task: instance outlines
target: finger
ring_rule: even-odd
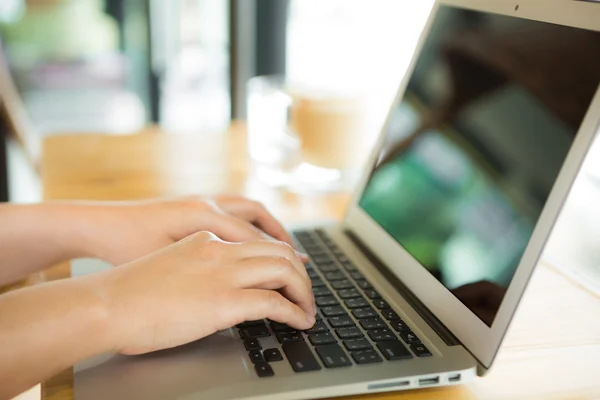
[[[259,289],[268,289],[272,290],[281,289],[281,293],[288,299],[299,306],[307,313],[317,314],[314,304],[314,300],[311,288],[306,284],[305,280],[295,268],[291,261],[286,258],[278,256],[265,256],[245,259],[235,264],[231,267],[229,272],[231,275],[229,279],[235,287],[242,289],[252,288]]]
[[[249,289],[240,291],[236,299],[235,315],[232,316],[235,321],[244,321],[257,320],[267,318],[278,322],[283,323],[300,330],[310,329],[315,324],[315,315],[308,314],[297,305],[287,300],[284,296],[273,290]]]
[[[245,220],[255,225],[272,237],[278,240],[283,241],[293,246],[293,242],[291,236],[283,226],[272,214],[268,212],[264,205],[258,202],[243,198],[237,198],[225,197],[216,200],[217,204],[225,211],[229,213]]]
[[[266,240],[259,240],[241,244],[238,254],[240,257],[247,258],[266,256],[278,256],[286,258],[291,261],[294,266],[297,270],[304,278],[309,286],[311,282],[303,262],[299,259],[295,250],[285,242],[278,242]]]
[[[208,231],[198,231],[188,236],[181,241],[183,242],[192,240],[196,242],[207,242],[211,241],[220,242],[224,242],[217,235],[212,232]]]
[[[297,257],[305,264],[310,260],[309,255],[305,253],[298,250],[297,249],[294,245],[293,248]],[[267,235],[267,239],[269,239],[275,242],[280,242],[280,240],[275,239],[277,238],[272,237],[269,235]],[[284,243],[289,244],[288,242],[284,242]]]
[[[216,235],[224,240],[232,242],[243,242],[255,240],[264,240],[265,238],[264,233],[259,229],[247,221],[225,213],[214,210],[209,212],[205,212],[202,218],[201,225],[204,229],[215,233]]]

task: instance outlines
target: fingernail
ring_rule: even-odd
[[[295,250],[295,254],[300,258],[307,260],[309,259],[309,255],[305,253],[301,252],[297,250]]]

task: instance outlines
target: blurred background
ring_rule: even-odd
[[[158,124],[166,134],[186,133],[201,134],[224,131],[232,119],[244,119],[246,114],[246,83],[253,75],[280,74],[306,82],[368,92],[377,104],[377,124],[381,124],[410,59],[433,2],[429,0],[409,3],[389,0],[178,0],[1,0],[0,7],[1,66],[9,71],[10,79],[4,79],[1,100],[11,113],[5,121],[10,127],[7,160],[2,168],[0,195],[2,200],[35,201],[41,198],[35,169],[42,137],[58,133],[89,133],[121,134],[134,132],[150,124]]]

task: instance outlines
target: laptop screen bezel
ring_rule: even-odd
[[[372,153],[365,173],[350,203],[343,225],[376,254],[393,274],[406,284],[421,301],[461,342],[486,370],[491,366],[553,226],[596,133],[600,119],[600,84],[583,121],[537,223],[530,240],[492,325],[488,326],[455,297],[358,205],[384,140],[383,133]],[[437,0],[417,46],[412,60],[398,91],[396,99],[390,110],[390,115],[402,98],[432,24],[441,5],[515,17],[596,31],[600,31],[600,5],[575,1],[565,2],[554,0],[542,4],[535,0],[508,2],[504,0]],[[386,132],[388,120],[381,131]],[[400,262],[403,267],[395,268]]]

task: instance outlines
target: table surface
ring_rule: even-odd
[[[245,148],[245,133],[243,124],[234,124],[226,134],[212,135],[181,135],[160,133],[153,129],[127,136],[112,136],[95,134],[54,136],[46,139],[43,148],[43,187],[45,199],[90,199],[123,200],[197,193],[208,194],[223,192],[244,194],[264,202],[276,216],[289,223],[320,218],[340,219],[349,200],[348,194],[306,196],[264,187],[250,179]],[[432,389],[353,397],[353,399],[567,399],[600,399],[600,381],[597,363],[600,358],[600,298],[567,278],[549,263],[542,261],[535,273],[493,369],[485,378],[478,378],[473,383],[459,387]],[[72,371],[68,370],[43,384],[43,399],[64,400],[73,398]],[[34,277],[34,281],[54,279],[69,276],[69,264],[63,264]]]

